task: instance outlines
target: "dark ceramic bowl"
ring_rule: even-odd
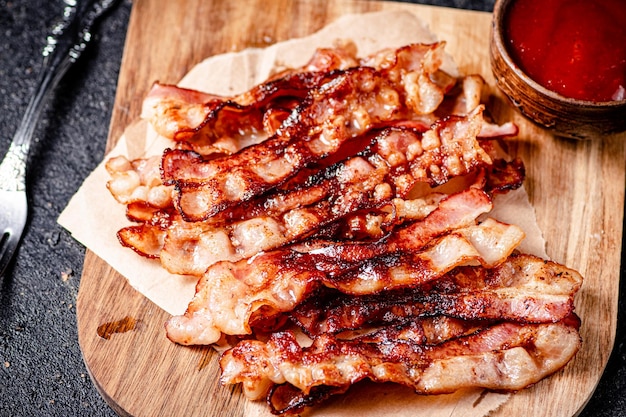
[[[626,100],[601,102],[586,101],[565,97],[544,87],[533,80],[521,70],[511,57],[506,47],[504,24],[506,14],[509,7],[515,0],[496,0],[492,23],[490,45],[490,57],[492,69],[498,86],[520,112],[535,123],[547,129],[558,136],[580,139],[600,138],[605,135],[626,131]]]

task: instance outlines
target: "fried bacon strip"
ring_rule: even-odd
[[[333,291],[326,291],[311,297],[289,314],[307,334],[314,335],[359,329],[364,326],[387,324],[417,317],[443,314],[469,320],[479,319],[504,320],[523,322],[552,322],[562,320],[573,311],[573,300],[583,281],[579,273],[564,266],[529,255],[514,255],[493,269],[480,266],[462,266],[451,271],[441,278],[404,290],[364,296],[349,296]]]
[[[375,257],[398,252],[417,251],[428,245],[431,240],[461,228],[475,225],[476,219],[482,214],[487,213],[493,208],[491,197],[481,189],[470,188],[446,197],[440,201],[438,206],[422,220],[403,225],[393,230],[391,234],[379,240],[372,242],[330,242],[308,241],[292,247],[297,252],[315,258],[315,268],[329,274],[338,275],[345,271],[348,265],[354,265]]]
[[[228,99],[171,85],[155,83],[143,103],[142,117],[148,120],[159,134],[173,140],[180,146],[206,156],[216,154],[232,154],[246,147],[260,143],[275,134],[278,127],[301,102],[311,88],[319,86],[328,76],[325,72],[295,74],[284,79],[272,81],[255,90],[258,94],[257,101],[246,105],[236,101],[245,101],[240,98]]]
[[[577,352],[581,344],[578,332],[579,319],[572,315],[566,320],[555,323],[530,324],[506,322],[484,327],[470,334],[452,338],[437,344],[424,344],[422,336],[413,340],[410,332],[404,337],[395,337],[390,331],[351,340],[342,340],[326,334],[316,338],[310,347],[301,348],[292,332],[274,333],[266,343],[255,340],[245,340],[223,354],[220,363],[222,370],[221,382],[225,384],[242,383],[245,395],[255,399],[261,398],[273,384],[290,384],[294,389],[289,393],[273,391],[269,399],[270,405],[289,406],[275,412],[300,412],[302,406],[312,403],[322,390],[322,399],[330,394],[345,392],[350,385],[367,378],[377,382],[393,382],[407,386],[422,394],[450,393],[463,388],[478,387],[496,390],[520,390],[561,369]]]
[[[469,335],[484,328],[493,323],[482,321],[467,321],[444,316],[435,316],[416,319],[398,326],[390,326],[382,329],[372,330],[356,337],[338,338],[345,340],[353,339],[365,343],[376,343],[388,340],[403,340],[422,345],[432,345],[439,344],[457,337]],[[263,398],[268,390],[273,391],[280,387],[290,388],[298,395],[302,395],[301,391],[289,384],[275,385],[269,380],[264,380],[265,383],[253,384],[243,381],[244,392],[247,397],[253,399]],[[310,346],[312,340],[300,337],[298,343],[303,347]],[[221,365],[230,366],[238,362],[225,358]],[[238,341],[229,348],[235,353],[244,346],[236,347]],[[232,377],[234,369],[228,374]],[[222,379],[223,384],[227,382]]]
[[[459,264],[470,262],[494,265],[504,260],[522,240],[523,234],[519,228],[490,221],[474,226],[475,218],[485,210],[484,202],[469,208],[457,207],[470,192],[450,197],[425,219],[400,229],[384,242],[379,241],[369,244],[346,243],[342,245],[302,245],[257,255],[249,260],[234,262],[219,262],[212,265],[198,283],[195,295],[184,315],[172,317],[166,324],[167,335],[171,340],[181,344],[210,344],[219,339],[222,333],[236,335],[250,334],[254,314],[267,317],[291,310],[321,285],[361,294],[379,290],[381,286],[402,287],[424,282],[439,277]],[[399,251],[417,251],[412,261],[421,266],[408,275],[402,269],[394,270],[394,265],[385,263],[384,256]],[[365,261],[379,256],[382,271],[377,284],[369,272],[373,266]],[[502,246],[493,246],[492,242],[502,242]],[[383,273],[386,267],[390,273]],[[345,273],[351,278],[343,278]]]
[[[260,142],[273,134],[282,121],[302,100],[310,89],[318,86],[328,78],[331,71],[355,67],[360,64],[356,56],[356,46],[352,43],[345,43],[332,48],[318,48],[309,62],[303,68],[286,70],[273,76],[265,82],[240,95],[233,97],[223,97],[170,85],[155,83],[143,103],[141,116],[150,123],[160,135],[178,142],[186,142],[198,153],[205,155],[215,152],[233,153],[248,145]]]
[[[159,258],[163,267],[173,273],[201,276],[211,264],[223,260],[236,261],[253,255],[263,250],[274,249],[290,241],[284,237],[284,229],[296,236],[322,226],[333,219],[322,215],[329,210],[325,206],[293,209],[293,213],[281,216],[290,228],[281,229],[275,218],[268,216],[261,216],[219,228],[203,222],[185,222],[175,210],[156,210],[141,204],[130,204],[127,211],[128,217],[142,221],[139,225],[128,226],[118,231],[118,238],[122,245],[131,248],[141,255],[150,258]],[[447,195],[434,193],[424,197],[407,200],[396,198],[392,200],[389,212],[382,210],[352,213],[350,217],[352,225],[351,233],[360,232],[360,236],[379,238],[385,233],[383,229],[390,229],[395,225],[406,221],[422,219],[438,207],[438,203]],[[296,229],[296,215],[301,216],[309,227]],[[325,234],[326,238],[338,236],[345,232],[343,230]],[[318,223],[313,223],[312,219],[318,219]],[[344,222],[335,222],[339,226]],[[331,226],[329,230],[336,229]]]
[[[207,160],[192,152],[171,152],[164,155],[162,163],[164,184],[175,185],[179,196],[175,201],[179,210],[191,220],[202,220],[238,203],[249,199],[281,184],[307,165],[337,152],[343,143],[379,125],[395,120],[411,118],[411,114],[430,114],[443,99],[443,92],[427,75],[437,70],[441,60],[435,53],[441,50],[437,45],[431,46],[417,45],[407,50],[412,59],[396,59],[396,65],[380,71],[367,67],[357,67],[343,71],[331,80],[317,88],[311,90],[301,106],[296,109],[277,131],[275,135],[259,144],[245,148],[231,156]]]

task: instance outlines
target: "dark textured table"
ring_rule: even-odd
[[[98,28],[95,41],[62,81],[36,130],[27,178],[29,185],[30,218],[17,258],[5,277],[0,279],[0,416],[115,416],[95,389],[83,364],[77,338],[75,306],[85,249],[55,222],[57,217],[85,178],[103,157],[125,37],[132,4],[129,0],[122,0]],[[63,6],[62,0],[0,0],[0,155],[4,155],[37,80],[41,64],[40,53],[48,29],[59,16]],[[622,278],[618,328],[614,350],[596,392],[581,416],[626,416],[626,287]],[[491,11],[494,0],[440,0],[423,3],[487,11]],[[622,251],[621,278],[625,276],[626,260]]]

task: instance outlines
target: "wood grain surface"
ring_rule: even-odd
[[[606,364],[613,345],[616,327],[618,286],[625,184],[626,134],[583,142],[557,139],[526,121],[513,110],[495,90],[490,107],[497,120],[514,119],[520,127],[520,137],[510,143],[512,153],[525,161],[528,177],[526,186],[547,242],[547,253],[555,260],[580,271],[586,280],[576,299],[576,310],[583,320],[581,334],[584,340],[582,350],[563,371],[515,395],[496,412],[496,416],[571,416],[577,414],[592,394]],[[138,118],[142,101],[154,80],[175,84],[192,66],[208,56],[307,35],[343,14],[388,9],[406,9],[416,12],[440,38],[448,42],[447,51],[452,54],[464,73],[478,72],[493,86],[487,51],[491,15],[486,13],[386,2],[335,0],[323,2],[312,0],[185,1],[137,0],[133,6],[109,136],[109,148],[115,143],[127,125]],[[120,415],[145,416],[165,415],[206,416],[250,416],[250,405],[237,387],[219,386],[217,357],[210,348],[193,348],[177,346],[166,339],[163,328],[168,315],[129,286],[125,279],[89,251],[86,256],[77,303],[79,343],[92,379],[105,399]]]

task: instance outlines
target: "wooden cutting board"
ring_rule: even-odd
[[[496,416],[572,416],[579,412],[592,394],[607,362],[615,338],[625,184],[626,134],[584,142],[557,139],[529,123],[511,109],[494,88],[496,96],[489,105],[498,120],[514,119],[520,127],[520,138],[511,144],[511,152],[525,160],[528,176],[526,187],[547,241],[547,253],[555,260],[580,271],[586,280],[577,297],[576,310],[583,320],[581,331],[584,343],[578,355],[563,371],[515,395],[496,412]],[[133,6],[107,146],[112,147],[126,126],[138,118],[143,99],[154,80],[175,84],[197,63],[208,56],[308,35],[343,14],[389,9],[407,9],[418,13],[438,36],[448,42],[447,50],[455,59],[464,73],[480,73],[493,85],[488,56],[488,41],[491,15],[486,13],[386,2],[339,0],[321,2],[313,0],[249,0],[245,1],[195,0],[178,1],[158,0],[136,0]],[[105,399],[120,415],[145,416],[240,416],[246,413],[247,402],[236,387],[222,388],[218,382],[217,357],[210,348],[193,348],[177,346],[166,339],[163,328],[168,315],[129,286],[125,279],[92,253],[87,252],[77,303],[79,344],[92,379]]]

